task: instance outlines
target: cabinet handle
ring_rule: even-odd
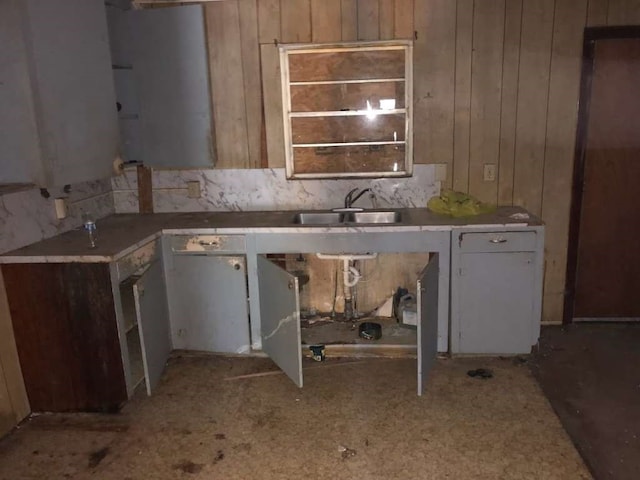
[[[490,240],[489,239],[490,243],[496,244],[505,243],[507,242],[507,239],[500,237],[501,238],[495,238]]]
[[[220,242],[216,241],[207,241],[201,240],[197,243],[202,246],[218,246]]]

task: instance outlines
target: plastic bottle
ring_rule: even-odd
[[[89,248],[96,248],[97,244],[96,245],[97,235],[96,226],[95,222],[91,216],[85,214],[83,222],[84,228],[88,235],[89,243]]]

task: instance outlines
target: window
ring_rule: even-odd
[[[410,176],[412,171],[412,43],[405,41],[350,43],[330,45],[280,45],[287,178]]]

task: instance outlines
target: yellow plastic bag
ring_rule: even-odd
[[[457,217],[472,216],[495,211],[496,207],[482,202],[467,194],[447,189],[443,189],[439,197],[432,197],[427,204],[428,209],[435,213]]]

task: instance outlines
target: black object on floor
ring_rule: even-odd
[[[596,479],[635,480],[640,478],[640,384],[640,323],[626,323],[586,324],[582,323],[559,327],[543,327],[539,349],[530,362],[532,371],[572,440]]]
[[[382,336],[382,328],[380,324],[375,322],[362,322],[359,326],[359,336],[364,339],[369,340],[379,340]]]
[[[474,370],[469,370],[467,373],[468,376],[481,379],[488,379],[493,377],[493,373],[492,370],[483,368],[479,368]]]

